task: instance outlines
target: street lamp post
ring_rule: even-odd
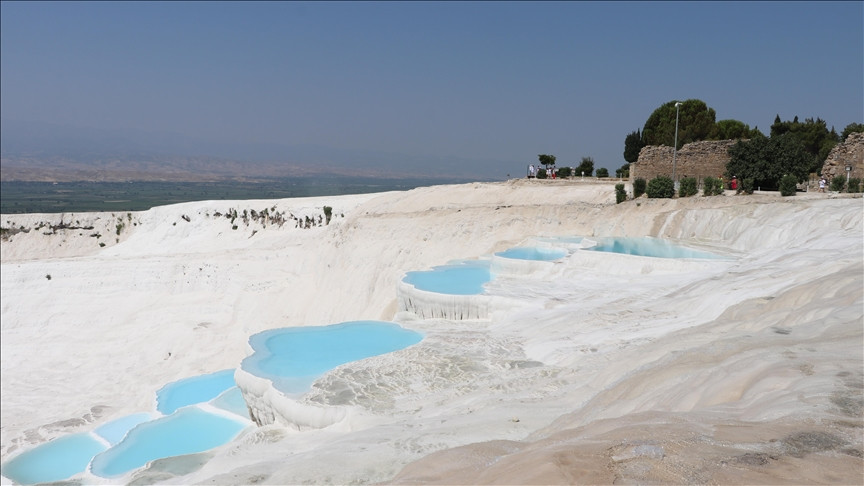
[[[674,189],[677,191],[678,189],[678,181],[676,175],[676,169],[677,147],[678,126],[679,122],[679,108],[682,103],[680,102],[675,102],[676,112],[676,122],[674,139],[673,152],[673,169],[672,176]]]

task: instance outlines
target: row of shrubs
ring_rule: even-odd
[[[650,198],[673,198],[675,194],[674,182],[671,178],[664,176],[659,176],[647,181],[643,178],[634,179],[634,199],[646,194]],[[688,197],[698,195],[698,180],[693,177],[686,177],[681,179],[678,193],[679,197]],[[710,196],[723,194],[723,183],[721,179],[707,176],[703,181],[703,196]],[[752,194],[754,189],[754,179],[744,179],[737,189],[738,193]],[[617,184],[616,189],[616,201],[620,203],[626,200],[626,193],[624,189],[624,184]]]
[[[560,178],[576,177],[577,175],[575,170],[570,167],[561,167],[557,169],[557,177]],[[537,170],[536,177],[539,179],[551,178],[551,169],[547,171],[544,167]],[[608,178],[609,176],[608,170],[604,168],[598,168],[595,173],[596,178]]]
[[[838,192],[859,193],[864,192],[862,189],[862,179],[858,178],[849,178],[848,182],[842,177],[835,177],[830,182],[829,188],[831,191]]]
[[[673,198],[675,194],[674,183],[671,178],[664,176],[658,176],[647,182],[644,178],[636,178],[633,183],[634,191],[633,197],[638,198],[645,194],[650,198]],[[861,178],[849,178],[848,185],[845,179],[838,177],[831,180],[830,190],[836,192],[863,193]],[[698,195],[698,182],[696,178],[690,177],[681,178],[678,194],[679,197],[688,197]],[[707,176],[703,181],[703,195],[708,196],[724,194],[723,183],[721,179]],[[798,181],[793,175],[786,175],[779,181],[779,189],[782,196],[791,196],[796,194]],[[755,179],[747,178],[740,181],[740,185],[736,189],[737,193],[752,194],[754,191]],[[624,183],[615,185],[617,203],[621,203],[627,199]]]

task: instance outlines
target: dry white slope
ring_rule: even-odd
[[[275,426],[260,428],[211,453],[159,462],[125,480],[227,484],[261,482],[272,484],[375,482],[430,483],[521,482],[526,483],[611,482],[760,482],[765,469],[776,466],[772,481],[840,482],[861,472],[863,279],[862,258],[862,200],[808,195],[786,198],[770,195],[632,201],[615,206],[612,184],[567,184],[562,181],[512,181],[505,183],[441,186],[381,194],[281,200],[186,203],[131,214],[3,215],[0,226],[32,229],[2,242],[2,419],[0,423],[3,462],[24,448],[125,415],[153,409],[155,390],[172,380],[238,366],[250,335],[274,327],[327,324],[359,319],[395,319],[427,334],[420,346],[344,366],[321,379],[306,401],[353,407],[352,419],[328,429],[298,433]],[[571,259],[534,278],[500,278],[489,289],[508,301],[488,322],[421,321],[396,312],[396,287],[404,272],[501,251],[536,236],[660,236],[735,257],[729,262],[676,265],[623,256]],[[771,441],[728,435],[725,456],[715,450],[725,423],[764,424],[787,449],[768,451]],[[798,423],[830,445],[798,457],[788,451]],[[287,222],[225,218],[231,210],[265,210]],[[323,206],[333,207],[331,223],[297,229],[295,219],[323,217]],[[65,223],[94,230],[36,231],[42,221],[56,226],[61,216]],[[634,437],[651,430],[654,448],[633,449]],[[824,466],[811,477],[798,474],[810,456]],[[739,463],[729,458],[748,457],[744,451],[776,458]]]

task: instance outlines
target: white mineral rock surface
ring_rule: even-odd
[[[304,418],[302,428],[279,422],[248,431],[230,443],[206,453],[157,461],[118,480],[126,483],[204,484],[397,483],[401,484],[754,483],[860,484],[864,467],[864,206],[861,198],[824,194],[761,194],[615,202],[613,184],[522,180],[429,187],[402,192],[276,200],[194,202],[123,214],[98,213],[2,215],[2,375],[0,431],[2,461],[56,437],[92,429],[110,420],[155,409],[155,391],[170,381],[240,366],[252,334],[279,327],[325,325],[362,319],[391,320],[426,335],[421,343],[400,351],[343,365],[320,378],[307,395],[279,407]],[[575,236],[653,236],[730,258],[713,261],[655,259],[571,249],[571,257],[525,270],[516,264],[487,285],[487,314],[460,321],[417,312],[398,291],[404,272],[427,269],[458,259],[485,258],[514,246]],[[118,483],[84,474],[79,479],[91,484]],[[324,206],[333,208],[327,225]]]

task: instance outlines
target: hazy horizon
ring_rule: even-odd
[[[737,119],[768,134],[773,119],[820,118],[839,132],[850,123],[864,122],[864,5],[860,2],[235,2],[6,2],[2,3],[2,80],[0,87],[3,155],[27,150],[141,153],[219,157],[236,160],[328,165],[386,171],[398,165],[409,171],[442,172],[488,178],[519,174],[542,153],[556,154],[560,165],[575,166],[585,156],[612,173],[622,165],[626,134],[641,128],[654,109],[671,100],[701,99],[717,112],[717,120]]]

